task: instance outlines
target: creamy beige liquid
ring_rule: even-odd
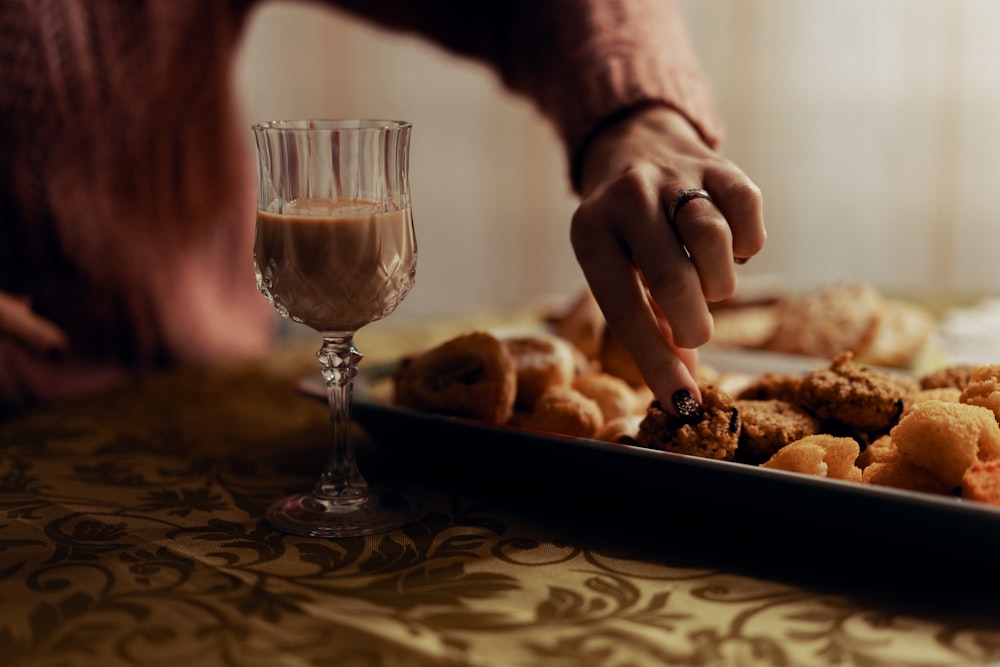
[[[282,315],[321,331],[355,331],[365,324],[385,317],[395,310],[414,285],[416,262],[416,244],[410,208],[383,213],[381,204],[371,201],[310,199],[286,204],[281,214],[258,211],[254,255],[258,288]]]

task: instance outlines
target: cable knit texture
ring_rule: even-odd
[[[0,0],[0,203],[0,291],[28,298],[36,312],[69,332],[72,348],[69,360],[38,359],[0,339],[0,413],[119,382],[128,374],[171,364],[213,361],[263,352],[270,341],[273,312],[255,291],[250,270],[254,216],[253,164],[245,149],[245,128],[235,103],[231,68],[254,0]],[[453,52],[488,62],[511,90],[529,97],[560,131],[571,163],[596,127],[620,110],[651,101],[670,105],[684,112],[712,145],[720,134],[707,86],[684,35],[672,0],[520,0],[459,3],[442,0],[346,0],[328,3],[386,27],[423,34]]]

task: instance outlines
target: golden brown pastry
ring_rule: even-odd
[[[665,411],[659,402],[655,401],[649,405],[636,437],[637,444],[641,447],[708,458],[728,460],[734,459],[737,450],[740,430],[740,416],[733,399],[714,385],[701,385],[700,389],[702,396],[702,409],[700,414],[691,419],[679,417]]]
[[[604,417],[597,403],[571,387],[563,386],[552,386],[541,394],[530,412],[519,416],[516,425],[534,430],[571,437],[594,438],[604,425]]]
[[[716,345],[749,349],[757,349],[764,348],[774,336],[778,326],[778,306],[774,304],[760,304],[713,310],[714,327],[711,342]]]
[[[885,435],[868,445],[858,457],[856,463],[862,470],[862,483],[941,495],[948,495],[954,490],[931,472],[906,460],[893,442],[890,435]]]
[[[901,300],[883,299],[883,304],[874,335],[869,345],[858,350],[860,362],[873,365],[897,368],[905,368],[910,365],[927,342],[935,327],[935,320],[930,312],[917,304]]]
[[[620,417],[644,412],[645,404],[641,402],[640,396],[629,384],[619,377],[603,372],[595,372],[578,375],[573,381],[571,386],[575,389],[596,402],[600,407],[606,421],[610,421]]]
[[[963,474],[961,496],[966,498],[993,505],[1000,506],[1000,460],[979,461],[970,466]]]
[[[954,489],[928,470],[913,464],[898,456],[897,458],[881,461],[873,462],[862,470],[862,483],[867,484],[940,495],[951,495]]]
[[[1000,364],[978,366],[970,373],[968,381],[959,398],[960,402],[985,407],[992,411],[995,416],[1000,420]]]
[[[920,377],[919,381],[921,389],[928,389],[948,387],[956,388],[962,390],[966,387],[972,374],[980,366],[973,364],[954,364],[941,369],[929,372]]]
[[[545,390],[553,386],[569,386],[573,381],[577,372],[576,352],[568,341],[553,335],[542,333],[533,333],[504,338],[503,341],[513,359],[517,378],[517,386],[515,404],[518,408],[530,409]]]
[[[856,461],[856,465],[863,470],[873,463],[884,462],[897,459],[901,456],[892,441],[890,436],[886,434],[869,443],[860,453]]]
[[[643,414],[630,414],[613,419],[605,423],[595,436],[595,439],[616,444],[622,444],[635,446],[637,444],[636,439],[640,424],[644,416]]]
[[[911,411],[913,406],[921,402],[928,400],[939,400],[953,402],[960,402],[962,392],[958,388],[952,387],[937,387],[939,388],[921,389],[909,395],[906,399],[900,418],[904,417]]]
[[[742,400],[780,400],[794,404],[798,404],[798,392],[802,377],[798,375],[767,372],[752,380],[739,391],[736,397]]]
[[[554,335],[566,340],[583,353],[585,357],[591,360],[597,360],[603,343],[604,334],[607,327],[604,316],[592,293],[589,289],[584,289],[566,311],[551,318],[550,322]]]
[[[878,370],[856,363],[852,353],[847,352],[839,355],[832,360],[828,368],[811,371],[802,378],[798,392],[798,401],[801,406],[820,419],[845,425],[873,438],[885,433],[896,424],[904,408],[906,399],[919,388],[916,380],[898,373]]]
[[[962,476],[967,468],[977,462],[1000,458],[1000,428],[991,410],[980,406],[935,400],[929,400],[914,405],[912,410],[889,432],[893,442],[905,460],[930,472],[950,488],[959,488],[962,484]]]
[[[585,289],[566,311],[548,319],[552,330],[555,335],[568,341],[587,359],[595,363],[593,368],[621,378],[636,388],[644,386],[645,381],[631,356],[623,345],[611,331],[595,298],[589,289]]]
[[[810,475],[855,482],[861,482],[861,470],[854,464],[860,452],[860,444],[852,438],[835,436],[827,434],[814,434],[788,444],[779,450],[767,461],[761,464],[762,468],[782,470]]]
[[[598,359],[602,371],[620,377],[633,387],[640,387],[646,384],[637,365],[631,355],[617,337],[612,333],[610,329],[606,329],[604,335]]]
[[[767,348],[773,351],[831,359],[843,352],[849,351],[859,355],[869,348],[876,335],[884,303],[881,295],[866,283],[847,283],[819,287],[782,300],[778,305],[776,313],[777,325]]]
[[[404,359],[394,377],[394,404],[414,409],[469,418],[499,424],[509,420],[513,412],[517,383],[514,361],[505,344],[488,332],[474,332],[457,336],[410,358]]]
[[[796,405],[776,399],[764,400],[739,400],[734,401],[740,415],[741,429],[739,437],[738,460],[756,465],[767,460],[783,447],[795,441],[820,432],[820,421]]]

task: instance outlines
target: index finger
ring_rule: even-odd
[[[697,405],[701,399],[699,389],[691,371],[673,347],[672,335],[668,326],[659,318],[648,300],[646,288],[621,239],[617,237],[593,203],[585,203],[575,212],[571,229],[573,245],[580,265],[610,329],[632,356],[646,383],[666,409],[677,411],[678,402]]]

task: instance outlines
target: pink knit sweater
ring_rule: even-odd
[[[254,201],[251,157],[244,152],[246,133],[233,99],[232,64],[254,0],[0,0],[0,288],[0,292],[27,297],[36,312],[69,332],[72,349],[66,360],[39,359],[0,337],[0,415],[117,383],[133,373],[172,364],[215,361],[262,353],[271,340],[272,310],[254,289],[251,266]],[[686,40],[673,0],[486,0],[468,3],[443,0],[342,0],[327,3],[389,28],[420,33],[451,51],[490,63],[510,90],[531,98],[561,133],[571,165],[589,135],[606,120],[635,105],[657,101],[678,108],[692,120],[709,143],[717,142],[719,129],[706,83]]]

